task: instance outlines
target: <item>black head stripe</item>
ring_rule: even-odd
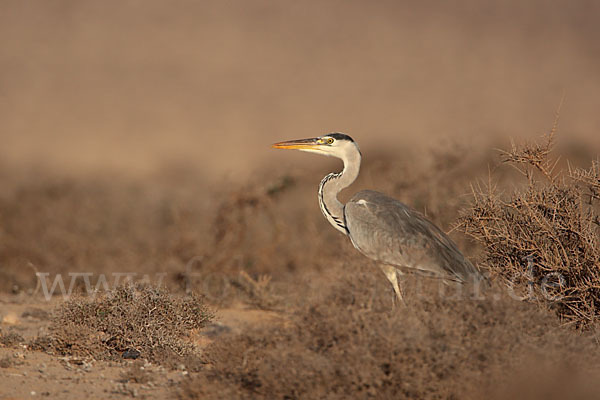
[[[331,133],[324,136],[326,136],[331,137],[337,140],[344,140],[352,142],[354,142],[354,140],[349,136],[345,134],[341,133]]]

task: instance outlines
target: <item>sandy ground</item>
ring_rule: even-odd
[[[557,153],[588,168],[600,145],[599,3],[582,1],[477,1],[404,3],[395,1],[182,1],[175,4],[158,1],[4,1],[0,5],[0,248],[0,338],[15,332],[23,338],[0,345],[0,399],[19,398],[348,398],[598,398],[598,332],[576,333],[538,303],[456,303],[422,296],[392,313],[389,287],[377,267],[361,255],[321,217],[315,196],[320,177],[341,167],[337,160],[272,150],[269,143],[339,131],[351,134],[361,146],[364,164],[359,179],[340,199],[365,188],[380,190],[416,208],[450,234],[467,256],[476,262],[483,251],[452,226],[470,201],[472,185],[493,180],[505,194],[519,188],[518,174],[500,165],[496,149],[527,141],[551,130],[561,100]],[[184,296],[189,288],[204,296],[217,315],[212,324],[186,339],[198,346],[203,368],[169,368],[166,363],[123,360],[105,361],[26,348],[31,341],[47,334],[62,299],[44,300],[34,272],[50,274],[91,273],[94,284],[100,275],[135,273],[155,278],[160,273],[174,296]]]
[[[43,352],[29,350],[26,343],[38,336],[47,332],[52,311],[60,301],[45,301],[42,296],[4,295],[0,301],[2,322],[0,326],[3,330],[17,333],[25,339],[23,343],[7,346],[0,346],[0,359],[10,359],[9,365],[0,367],[0,375],[2,382],[0,393],[3,399],[19,399],[45,397],[67,399],[136,397],[150,399],[172,398],[174,392],[184,379],[189,379],[189,373],[182,364],[180,369],[172,370],[147,362],[139,362],[131,361],[120,363],[101,361],[83,357],[50,355]],[[220,336],[240,334],[250,327],[271,326],[282,325],[285,321],[285,316],[274,312],[249,308],[242,304],[238,304],[233,308],[224,308],[218,310],[218,319],[202,333],[190,338],[201,350]],[[150,376],[150,381],[142,383],[130,380],[124,377],[131,368],[141,368]]]

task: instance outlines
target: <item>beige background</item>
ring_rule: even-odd
[[[351,133],[365,151],[382,149],[400,157],[413,145],[539,135],[550,128],[561,97],[566,94],[560,122],[561,140],[581,144],[596,144],[600,123],[600,2],[590,1],[497,1],[461,0],[457,2],[343,1],[89,1],[73,0],[39,1],[0,1],[0,80],[0,155],[5,165],[38,166],[65,171],[111,170],[125,174],[148,173],[169,164],[191,166],[212,177],[253,174],[262,163],[297,165],[299,156],[271,151],[268,146],[273,141],[313,136],[333,130]]]

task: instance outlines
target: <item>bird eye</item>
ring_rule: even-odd
[[[332,144],[334,141],[334,139],[332,138],[328,138],[326,142],[328,144]]]

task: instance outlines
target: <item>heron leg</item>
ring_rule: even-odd
[[[387,278],[390,282],[391,283],[397,298],[400,302],[403,302],[403,299],[401,291],[399,286],[398,281],[397,275],[398,271],[395,267],[388,265],[381,265],[381,267],[383,271]]]

